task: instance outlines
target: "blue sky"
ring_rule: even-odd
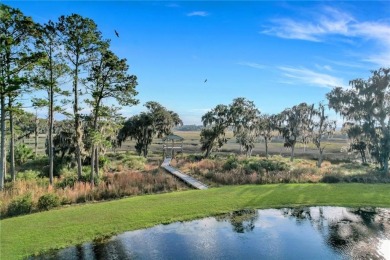
[[[129,117],[143,110],[142,104],[148,101],[156,101],[179,114],[186,124],[201,124],[201,115],[218,104],[229,104],[235,97],[244,97],[255,102],[262,113],[277,113],[288,107],[304,102],[315,103],[326,100],[325,95],[335,86],[347,87],[349,80],[369,77],[370,71],[382,67],[390,67],[390,1],[261,1],[176,1],[49,1],[0,1],[10,6],[19,8],[24,14],[32,17],[36,22],[45,23],[50,19],[56,21],[60,15],[76,13],[94,20],[105,38],[111,39],[111,49],[121,58],[127,58],[131,73],[137,75],[140,105],[122,109],[123,115]],[[120,38],[115,37],[114,30],[119,32]]]

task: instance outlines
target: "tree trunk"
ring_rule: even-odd
[[[10,160],[10,171],[11,177],[13,181],[16,179],[15,168],[15,151],[14,147],[15,147],[14,139],[15,141],[14,134],[15,136],[14,132],[13,115],[11,102],[10,100],[9,107],[9,111],[10,129],[10,150],[9,154]]]
[[[365,150],[361,149],[360,152],[361,154],[362,164],[366,164],[367,162],[365,154]]]
[[[92,144],[91,157],[91,184],[94,180],[92,178],[94,177],[94,173],[96,172],[96,176],[99,176],[98,166],[99,167],[98,163],[99,159],[98,154],[98,145]],[[94,111],[94,115],[93,128],[94,133],[96,133],[98,129],[98,123],[97,125],[98,120],[100,107],[100,103],[101,99],[99,97],[96,101],[96,104],[93,110]]]
[[[39,125],[38,127],[39,121],[37,116],[37,112],[36,110],[35,126],[35,138],[34,151],[35,149],[34,154],[34,159],[37,159],[38,142],[38,137]]]
[[[211,149],[209,146],[206,150],[205,158],[208,158],[210,154],[211,150]]]
[[[249,148],[248,153],[248,157],[251,157],[253,149],[254,148]]]
[[[96,145],[92,144],[91,153],[91,167],[90,182],[92,188],[94,185],[94,181],[95,165],[95,146]]]
[[[266,158],[268,158],[268,139],[267,138],[263,139],[265,140],[265,150]]]
[[[95,150],[95,168],[96,176],[99,177],[99,146],[97,146]]]
[[[1,156],[0,163],[0,190],[2,190],[4,186],[5,170],[5,98],[3,94],[1,92],[0,94],[0,98],[1,116],[1,121],[0,126],[1,130],[0,153],[0,158]]]
[[[291,146],[291,155],[290,160],[291,162],[295,159],[294,158],[295,144],[294,144],[292,145]]]
[[[53,87],[51,84],[50,88],[49,103],[49,132],[48,136],[49,142],[48,146],[49,146],[49,173],[49,180],[51,186],[53,184],[54,168],[54,147],[53,140],[54,112],[54,94]]]
[[[323,159],[323,149],[319,148],[319,157],[317,163],[317,167],[320,168],[321,168],[322,163]]]
[[[77,55],[76,60],[76,64],[75,66],[73,87],[74,95],[74,104],[73,108],[75,116],[75,122],[76,144],[76,153],[77,171],[79,181],[81,179],[82,171],[82,162],[81,158],[82,148],[82,131],[81,127],[79,111],[78,104],[78,70],[79,64],[78,66],[79,59]]]
[[[389,157],[385,158],[383,166],[384,171],[384,175],[389,175],[389,162],[388,158]]]

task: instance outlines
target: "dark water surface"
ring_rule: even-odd
[[[128,232],[111,238],[103,243],[96,242],[75,246],[31,259],[116,259],[120,260],[125,259],[390,259],[390,209],[361,208],[356,209],[337,207],[306,207],[302,208],[268,209],[264,210],[245,210],[188,222],[179,222],[167,225],[161,225],[148,229]]]

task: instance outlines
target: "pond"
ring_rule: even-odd
[[[128,232],[116,236],[101,243],[86,243],[82,245],[75,246],[30,259],[167,259],[390,259],[390,209],[326,207],[307,207],[303,208],[292,208],[257,210],[244,210],[214,217],[210,217],[187,222],[179,222],[166,225],[161,225],[147,229]]]

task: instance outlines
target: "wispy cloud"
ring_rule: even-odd
[[[294,81],[298,84],[308,84],[314,86],[320,87],[331,88],[330,89],[336,86],[346,87],[344,84],[342,79],[327,74],[316,72],[312,70],[305,68],[280,67],[279,68],[285,77],[289,79]]]
[[[194,11],[186,14],[188,15],[186,16],[198,16],[205,17],[209,15],[209,13],[205,11]]]
[[[329,41],[329,36],[338,37],[344,39],[359,39],[370,40],[377,44],[380,49],[377,48],[376,53],[370,55],[364,60],[383,66],[388,66],[390,58],[390,24],[380,21],[368,21],[360,22],[351,15],[345,12],[340,11],[333,8],[324,8],[321,14],[318,15],[311,20],[295,20],[288,18],[276,19],[271,21],[272,25],[260,32],[262,33],[288,39],[296,39],[317,42]]]
[[[331,63],[338,66],[353,68],[364,68],[366,67],[362,64],[355,62],[351,63],[353,62],[347,62],[335,60],[323,59],[321,60],[324,60],[326,62]]]
[[[324,40],[324,36],[333,34],[336,35],[350,36],[354,32],[351,32],[351,26],[355,19],[350,15],[331,8],[325,8],[324,13],[319,15],[314,21],[297,21],[289,18],[277,19],[272,21],[273,25],[261,32],[263,33],[289,39],[297,39],[320,42]]]
[[[323,65],[315,64],[315,67],[320,70],[333,71],[333,68],[331,66],[327,65]]]
[[[264,69],[265,67],[264,65],[252,62],[239,62],[238,65],[246,66],[258,69]]]

